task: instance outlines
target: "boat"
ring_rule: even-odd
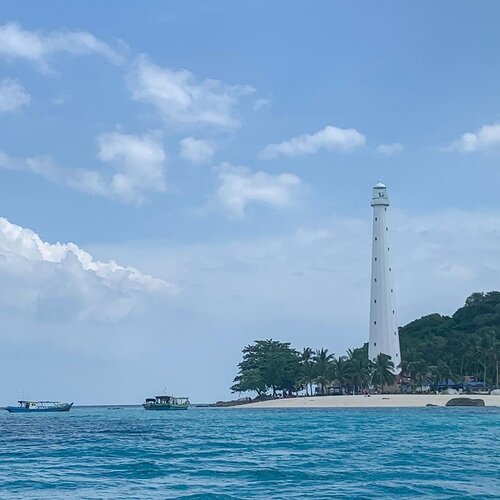
[[[177,397],[165,395],[161,396],[157,396],[153,398],[147,398],[143,405],[144,409],[149,410],[186,410],[190,406],[189,397]]]
[[[70,411],[74,403],[66,403],[51,401],[28,401],[20,400],[18,406],[8,406],[4,408],[6,410],[11,413],[24,413],[47,412],[65,412]]]

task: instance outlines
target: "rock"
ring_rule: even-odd
[[[430,403],[426,404],[427,407],[434,407],[438,406],[438,405]]]
[[[464,397],[460,397],[458,398],[453,398],[446,402],[445,406],[485,406],[484,400],[480,399],[475,399]]]

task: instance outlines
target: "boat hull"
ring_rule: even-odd
[[[183,410],[187,410],[189,406],[190,405],[181,405],[159,404],[154,404],[152,405],[148,404],[144,404],[143,406],[145,410],[164,411]]]
[[[71,410],[73,403],[69,404],[54,407],[46,407],[34,408],[16,407],[10,406],[3,408],[10,413],[42,413],[67,412]]]

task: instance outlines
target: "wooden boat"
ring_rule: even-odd
[[[149,410],[186,410],[190,406],[189,397],[177,397],[164,395],[162,396],[157,396],[153,398],[147,398],[143,405],[144,409]]]
[[[74,403],[65,403],[50,401],[28,401],[20,400],[18,406],[8,406],[4,408],[6,410],[11,413],[25,413],[48,412],[65,412],[70,411]]]

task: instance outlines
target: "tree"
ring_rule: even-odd
[[[391,385],[395,382],[394,369],[394,364],[392,361],[390,356],[382,353],[380,353],[372,363],[372,384],[380,387],[382,393],[385,385]]]
[[[485,335],[481,339],[480,343],[477,347],[476,352],[477,358],[483,369],[483,376],[482,378],[485,385],[487,384],[487,370],[489,362],[495,357],[494,350],[495,340],[493,336],[494,332],[487,328],[485,328]]]
[[[305,386],[307,395],[312,394],[312,386],[315,376],[315,370],[313,356],[313,350],[310,348],[304,348],[300,356],[301,372],[300,379],[300,383]]]
[[[269,339],[255,341],[253,345],[246,346],[243,350],[243,360],[238,364],[239,371],[234,380],[234,385],[230,388],[234,392],[256,391],[259,395],[265,394],[270,388],[275,398],[277,389],[290,392],[295,391],[300,369],[299,355],[294,349],[290,348],[290,343],[285,343]]]
[[[359,392],[370,384],[370,367],[367,354],[361,349],[350,350],[350,348],[347,352],[347,360],[345,363],[346,368],[345,369],[346,378],[355,391]]]
[[[314,363],[315,382],[320,386],[321,394],[325,394],[326,386],[330,384],[334,378],[334,365],[332,361],[334,360],[334,353],[328,353],[328,349],[321,349],[316,351],[313,357]]]

